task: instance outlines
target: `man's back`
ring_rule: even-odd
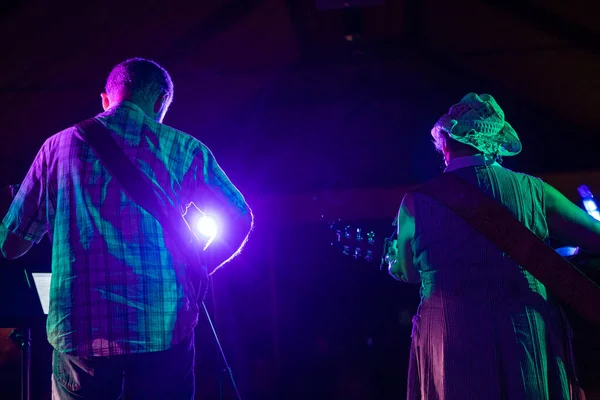
[[[166,234],[157,220],[132,199],[145,195],[133,187],[124,188],[107,169],[106,153],[100,159],[80,129],[86,129],[77,125],[51,137],[42,146],[0,226],[0,250],[5,257],[12,259],[22,256],[48,232],[52,243],[52,279],[47,327],[49,343],[53,346],[52,397],[60,400],[121,398],[125,384],[128,399],[193,399],[195,388],[194,355],[194,329],[198,318],[197,277],[192,279],[187,259],[171,235]],[[213,272],[234,258],[242,251],[253,225],[253,215],[243,196],[226,176],[207,147],[190,136],[161,124],[173,99],[174,85],[168,72],[155,61],[132,57],[114,66],[109,74],[101,97],[104,113],[95,118],[106,127],[119,149],[146,178],[156,200],[165,209],[164,217],[180,219],[182,235],[191,234],[181,218],[183,210],[192,202],[203,211],[218,218],[221,229],[218,236],[204,252],[202,259]]]
[[[51,305],[48,321],[48,340],[58,351],[85,356],[104,356],[166,350],[188,335],[197,322],[197,303],[192,299],[184,260],[178,257],[172,242],[164,238],[162,228],[155,219],[133,202],[116,179],[109,174],[96,155],[74,127],[50,137],[35,160],[47,195],[46,209],[38,211],[48,220],[48,228],[53,247]],[[201,191],[205,180],[219,180],[224,176],[207,148],[191,136],[151,120],[136,104],[125,102],[109,109],[97,117],[113,133],[113,137],[129,159],[147,176],[165,209],[175,212],[188,201],[201,202],[206,196]],[[245,202],[231,189],[232,200],[242,208]],[[229,182],[226,178],[221,180],[225,186]]]

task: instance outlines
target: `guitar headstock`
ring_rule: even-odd
[[[368,262],[380,259],[383,246],[383,242],[380,242],[379,237],[374,230],[368,229],[358,225],[350,225],[339,219],[328,223],[330,228],[333,233],[333,239],[330,244],[333,248],[342,254],[357,260],[362,260]]]

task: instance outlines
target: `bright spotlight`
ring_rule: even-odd
[[[203,246],[203,251],[207,248],[217,236],[219,232],[218,224],[214,217],[207,215],[192,202],[187,205],[186,209],[182,216],[191,231]]]
[[[197,220],[196,227],[197,233],[204,237],[211,238],[215,238],[218,232],[218,227],[215,219],[210,216],[205,215]]]

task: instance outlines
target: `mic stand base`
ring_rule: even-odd
[[[223,374],[224,372],[228,373],[230,379],[234,390],[236,394],[236,399],[241,400],[241,396],[238,389],[234,379],[232,371],[228,363],[216,331],[215,326],[214,326],[205,302],[202,302],[202,307],[204,311],[212,332],[215,339],[216,345],[223,363],[223,368],[221,371]],[[220,390],[220,391],[222,395],[222,390]]]
[[[21,400],[30,400],[30,381],[31,359],[31,329],[27,328],[25,329],[14,329],[9,336],[12,342],[19,345],[21,348]]]

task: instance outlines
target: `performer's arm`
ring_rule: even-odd
[[[20,257],[26,253],[30,250],[34,243],[34,242],[26,240],[11,232],[8,229],[4,224],[5,223],[0,223],[0,241],[1,251],[3,256],[8,259],[15,259]]]
[[[196,162],[189,172],[193,187],[188,192],[188,198],[196,204],[208,215],[214,215],[218,222],[220,231],[219,235],[206,251],[207,258],[214,269],[219,268],[240,254],[246,242],[253,227],[254,217],[250,208],[243,196],[226,175],[216,161],[212,153],[206,146],[202,145],[196,157]]]
[[[544,197],[547,219],[550,235],[570,245],[578,246],[590,253],[600,254],[600,222],[597,221],[585,211],[570,201],[561,193],[549,184],[544,183]]]
[[[0,226],[0,248],[3,256],[9,259],[14,259],[20,257],[30,250],[34,243],[38,243],[47,231],[46,200],[46,177],[47,173],[46,164],[46,143],[38,153]]]

